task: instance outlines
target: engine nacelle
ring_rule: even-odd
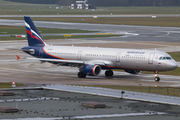
[[[133,70],[125,69],[127,70],[123,70],[126,72],[132,74],[138,74],[142,71],[137,70]]]
[[[95,76],[99,75],[101,71],[101,67],[97,65],[85,65],[82,69],[82,71],[83,73],[88,75],[91,76]]]

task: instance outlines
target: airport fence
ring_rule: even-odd
[[[173,96],[180,97],[180,89],[170,88],[166,88],[152,87],[130,87],[128,88],[129,90],[128,91],[140,92],[153,94],[157,94],[164,95]],[[117,89],[126,90],[128,89],[125,87],[120,87]]]
[[[148,93],[153,94],[166,95],[171,96],[180,97],[180,88],[164,87],[155,87],[139,86],[126,86],[110,85],[78,85],[80,86],[84,86],[99,87],[113,89],[123,90],[137,92]]]

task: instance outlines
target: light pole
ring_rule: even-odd
[[[121,100],[123,97],[123,93],[124,95],[125,91],[121,91]]]

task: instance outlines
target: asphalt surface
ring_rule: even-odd
[[[69,85],[64,85],[58,84],[56,85],[51,85],[43,87],[45,89],[55,90],[66,91],[80,93],[84,93],[94,95],[106,96],[118,98],[130,99],[131,100],[136,100],[148,102],[162,103],[165,104],[176,105],[180,106],[180,97],[176,97],[161,95],[152,94],[136,92],[124,91],[123,89],[123,95],[121,94],[122,90],[112,89],[105,88],[93,87],[88,87]]]
[[[96,40],[111,41],[125,41],[127,42],[132,41],[136,42],[141,41],[154,41],[173,42],[179,42],[180,40],[179,38],[180,34],[180,28],[176,27],[160,27],[146,26],[142,26],[124,25],[118,25],[100,24],[96,24],[80,23],[76,23],[58,22],[54,22],[38,21],[34,21],[37,27],[53,28],[66,29],[73,29],[86,30],[103,32],[118,33],[124,33],[127,35],[123,37],[119,37],[103,38],[104,39],[100,38],[99,39],[95,38]],[[22,20],[10,20],[0,19],[0,25],[20,26],[24,26],[24,21]],[[90,38],[86,40],[94,40]],[[5,32],[7,31],[2,31]]]
[[[0,119],[25,118],[32,119],[64,119],[63,117],[75,119],[102,119],[104,120],[109,119],[113,120],[120,119],[125,120],[134,119],[132,120],[145,119],[150,120],[152,119],[157,120],[162,119],[167,120],[171,119],[175,120],[179,120],[179,111],[180,107],[171,105],[127,100],[108,97],[97,96],[59,91],[44,90],[39,91],[35,90],[16,90],[18,95],[11,97],[0,97],[0,106],[6,106],[17,107],[22,111],[12,114],[7,114],[1,113]],[[26,84],[97,84],[114,85],[143,86],[161,86],[180,87],[180,76],[160,75],[161,81],[155,83],[153,74],[143,74],[133,75],[123,72],[115,72],[114,78],[106,78],[104,75],[104,71],[97,77],[88,77],[85,79],[79,79],[77,76],[78,68],[59,67],[46,63],[42,64],[36,61],[21,60],[17,61],[15,55],[18,55],[22,57],[29,56],[21,51],[20,52],[21,47],[27,46],[27,41],[5,41],[0,43],[0,77],[1,82],[10,82],[14,81]],[[73,23],[53,22],[35,21],[35,24],[39,27],[69,29],[78,29],[105,32],[110,32],[117,33],[122,32],[126,33],[126,36],[122,37],[101,38],[91,39],[83,39],[49,40],[45,42],[54,45],[71,45],[80,46],[103,47],[125,48],[156,49],[164,51],[180,51],[180,45],[179,41],[180,35],[180,28],[172,27],[159,27],[141,26],[119,25],[88,24]],[[108,107],[104,109],[86,109],[79,104],[85,101],[89,101],[102,102],[108,105]],[[24,21],[18,20],[0,20],[0,25],[24,26]],[[42,100],[45,96],[48,100]],[[2,101],[4,100],[11,100],[8,102]]]
[[[108,84],[138,85],[148,85],[153,86],[156,84],[159,86],[180,86],[180,78],[176,76],[162,75],[160,76],[162,81],[159,83],[154,83],[154,74],[144,74],[132,75],[127,73],[121,72],[115,72],[115,76],[111,79],[104,77],[104,70],[99,76],[95,77],[87,77],[87,79],[78,79],[77,76],[78,68],[58,67],[47,63],[41,64],[37,61],[32,61],[22,60],[16,61],[15,55],[18,55],[22,57],[29,56],[20,50],[22,47],[27,46],[27,41],[11,41],[7,42],[0,42],[1,50],[0,48],[1,54],[1,75],[2,81],[9,81],[16,80],[17,82],[30,83],[50,84],[57,83],[66,84],[70,83],[83,84]],[[80,39],[52,40],[44,41],[50,45],[65,45],[72,46],[70,45],[79,46],[103,47],[122,48],[148,49],[155,49],[165,51],[165,52],[180,51],[180,45],[179,41],[180,35],[180,28],[176,27],[159,27],[141,26],[119,25],[90,24],[58,22],[35,21],[36,26],[40,27],[53,28],[78,29],[96,31],[102,32],[121,33],[125,33],[126,35],[121,37],[101,38]],[[24,26],[24,21],[20,20],[8,20],[0,19],[0,25]],[[96,81],[95,83],[91,81]],[[10,77],[7,76],[14,76]]]
[[[97,32],[93,32],[91,33],[68,33],[69,36],[69,34],[74,36],[75,35],[93,35],[106,34],[104,31],[104,33]],[[60,33],[62,34],[55,33],[57,34],[50,33],[52,34],[40,34],[43,36],[64,36],[65,34]],[[13,34],[7,34],[5,35],[0,35],[0,37],[9,37]],[[116,33],[116,35],[123,35],[128,33],[122,32],[118,32],[120,33]],[[107,34],[114,35],[114,33],[110,34],[112,33],[107,33]],[[15,34],[18,35],[23,35],[21,34]]]
[[[17,94],[14,96],[1,96],[0,106],[6,106],[19,109],[20,111],[16,113],[0,113],[0,119],[3,120],[13,120],[11,119],[26,120],[55,120],[60,119],[87,120],[91,119],[96,120],[96,119],[101,120],[131,120],[129,119],[136,120],[143,119],[150,120],[154,119],[155,120],[163,119],[164,120],[179,120],[180,116],[180,106],[178,106],[163,104],[147,102],[142,102],[133,100],[119,99],[110,97],[106,97],[95,95],[84,94],[59,91],[47,90],[12,90]],[[95,108],[85,107],[81,105],[84,102],[97,102],[101,103],[106,104],[106,108]]]
[[[176,15],[31,15],[31,17],[86,17],[84,18],[88,17],[92,17],[91,18],[95,16],[100,17],[113,17],[111,18],[116,17],[150,17],[154,16],[159,17],[180,17],[180,15],[178,14]],[[0,17],[23,17],[26,15],[0,15]]]
[[[0,42],[0,70],[1,82],[9,82],[14,81],[26,84],[32,83],[35,84],[98,84],[113,85],[117,85],[140,86],[138,85],[147,86],[165,86],[178,87],[180,84],[180,77],[178,76],[164,75],[160,75],[162,81],[158,82],[154,82],[154,74],[144,74],[142,73],[137,75],[133,75],[122,71],[114,71],[114,78],[106,78],[104,74],[105,71],[102,71],[100,75],[93,77],[89,76],[85,79],[79,79],[77,76],[78,68],[65,67],[53,65],[49,63],[44,63],[42,64],[38,61],[21,59],[17,61],[15,55],[19,55],[21,57],[31,57],[21,51],[21,47],[27,46],[27,41],[8,41],[6,42]],[[112,46],[112,47],[133,48],[140,48],[142,49],[158,47],[161,49],[168,49],[170,50],[179,43],[172,43],[172,44],[164,42],[161,43],[161,46],[157,46],[151,42],[151,44],[145,43],[137,44],[133,42],[101,41],[95,41],[76,39],[68,40],[70,39],[62,39],[60,40],[46,40],[46,43],[50,45],[57,45],[62,46],[66,45],[71,46],[72,44],[75,46],[107,47]]]

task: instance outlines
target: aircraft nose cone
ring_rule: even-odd
[[[170,69],[174,70],[175,69],[178,67],[177,61],[176,63],[175,61],[169,64]]]

